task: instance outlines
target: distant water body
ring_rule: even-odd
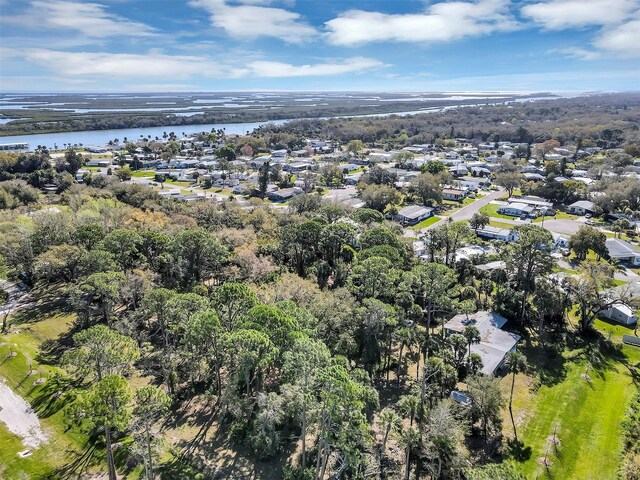
[[[104,130],[79,131],[43,134],[4,136],[0,136],[0,144],[13,143],[28,143],[31,150],[40,145],[52,149],[56,144],[59,149],[63,149],[65,144],[89,146],[102,146],[117,138],[122,143],[126,137],[128,141],[136,141],[143,137],[147,138],[151,136],[152,141],[157,137],[162,140],[165,131],[168,135],[172,131],[180,138],[183,132],[189,134],[220,129],[225,129],[227,134],[245,134],[266,123],[279,124],[283,123],[287,120],[278,120],[270,122],[236,123],[169,126]]]
[[[164,126],[156,127],[118,129],[106,130],[78,131],[56,133],[9,136],[0,136],[0,144],[13,143],[28,143],[30,149],[34,149],[39,145],[52,149],[56,147],[62,149],[66,145],[103,146],[116,138],[122,143],[126,137],[128,141],[136,141],[143,137],[154,140],[156,136],[161,140],[165,132],[168,134],[173,131],[179,139],[183,132],[188,135],[195,133],[221,129],[225,129],[227,134],[237,134],[244,135],[265,124],[272,124],[277,125],[285,123],[294,119],[283,119],[264,122],[240,123],[228,123],[193,125]],[[379,117],[395,115],[403,116],[438,112],[454,108],[467,107],[476,105],[467,104],[462,105],[439,107],[426,107],[422,109],[401,112],[379,113],[349,116],[343,118],[364,117]],[[545,99],[549,99],[549,96],[511,100],[519,103]],[[504,103],[499,101],[490,103],[481,103],[483,105]],[[335,117],[322,117],[317,120],[322,120]]]

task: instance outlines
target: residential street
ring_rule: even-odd
[[[412,230],[410,236],[416,236],[416,234],[422,233],[427,230],[434,228],[443,224],[450,218],[454,221],[468,220],[484,206],[497,199],[504,194],[504,190],[500,189],[500,190],[492,192],[470,204],[463,207],[449,216],[448,217],[444,217],[439,221],[415,233]]]

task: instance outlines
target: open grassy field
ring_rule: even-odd
[[[73,320],[73,316],[63,315],[54,315],[34,323],[21,323],[13,326],[13,332],[0,337],[0,375],[11,389],[30,403],[37,414],[44,432],[48,438],[47,443],[34,450],[31,456],[21,458],[16,454],[26,449],[19,438],[11,433],[4,424],[0,423],[0,477],[7,480],[29,478],[61,478],[61,476],[45,476],[65,465],[73,466],[75,461],[79,461],[78,466],[86,460],[88,466],[101,455],[93,455],[96,451],[90,450],[91,455],[84,455],[83,449],[87,438],[76,432],[66,430],[62,409],[65,403],[65,395],[55,398],[56,393],[68,392],[68,387],[55,376],[62,371],[48,364],[48,356],[51,352],[43,352],[54,340],[65,336]],[[41,376],[45,382],[39,385],[34,384]],[[16,352],[16,356],[9,358],[9,351]],[[29,376],[30,364],[34,373]]]
[[[640,348],[620,345],[620,352],[610,348],[600,352],[596,361],[586,344],[557,354],[551,349],[542,350],[523,346],[522,351],[528,356],[530,365],[544,365],[543,369],[533,374],[517,376],[513,407],[520,445],[512,450],[512,457],[527,478],[545,478],[592,480],[615,479],[621,448],[621,422],[627,404],[637,387],[637,380],[640,368]],[[628,328],[596,321],[596,329],[615,344],[620,344],[622,334],[631,332]],[[508,412],[505,411],[504,424],[506,436],[514,438]],[[508,376],[501,381],[508,396],[512,378]],[[547,455],[550,465],[547,472],[542,460]],[[554,431],[559,441],[556,448],[553,441]]]

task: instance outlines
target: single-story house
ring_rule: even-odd
[[[504,215],[515,216],[519,217],[523,215],[528,216],[535,216],[536,209],[534,206],[519,202],[515,202],[498,208],[497,212]]]
[[[517,234],[513,232],[509,229],[490,226],[486,226],[483,228],[477,229],[475,232],[478,236],[490,240],[500,240],[506,242],[512,242],[517,240]]]
[[[545,177],[537,173],[523,173],[523,176],[526,181],[534,181],[532,182],[544,181]]]
[[[392,154],[390,153],[385,153],[373,152],[368,155],[368,161],[372,163],[377,163],[382,162],[384,163],[393,161],[392,160]]]
[[[92,153],[106,153],[107,151],[108,150],[104,147],[96,146],[87,146],[83,148],[85,149],[85,150]]]
[[[267,156],[263,156],[250,160],[247,164],[248,166],[253,169],[258,169],[271,160],[271,157]]]
[[[484,167],[471,167],[471,175],[474,177],[486,177],[490,175],[491,171],[488,169]]]
[[[292,156],[297,157],[305,157],[309,156],[309,152],[305,149],[300,149],[302,150],[295,150],[291,152]]]
[[[352,172],[357,170],[361,168],[362,167],[358,165],[353,163],[343,163],[338,165],[338,169],[339,167],[342,171],[347,170],[347,172]]]
[[[521,337],[515,334],[502,330],[502,327],[508,322],[506,318],[494,312],[480,311],[470,315],[462,314],[456,315],[444,325],[445,331],[448,335],[455,333],[462,334],[467,326],[474,326],[478,329],[481,338],[479,344],[472,344],[470,350],[481,357],[483,365],[481,372],[487,375],[495,374],[504,363],[507,354],[516,350],[516,347]]]
[[[105,168],[110,166],[114,163],[112,159],[91,159],[85,163],[85,166],[90,167],[98,167]]]
[[[553,203],[548,200],[541,197],[535,196],[513,196],[508,199],[508,202],[513,203],[522,203],[533,206],[541,210],[544,208],[551,210],[553,209]]]
[[[625,325],[629,325],[633,324],[637,322],[637,318],[634,311],[628,304],[622,303],[615,304],[600,313],[600,316],[605,318]]]
[[[623,240],[614,238],[608,238],[606,241],[606,245],[610,257],[623,263],[627,263],[633,266],[640,266],[640,249]]]
[[[447,188],[442,190],[442,197],[444,200],[457,201],[462,201],[467,195],[467,190],[461,189],[451,188]]]
[[[396,218],[399,222],[405,225],[414,225],[432,216],[434,208],[424,206],[416,205],[412,205],[403,208],[397,213]]]
[[[593,202],[586,200],[580,200],[582,201],[577,201],[572,204],[568,206],[568,212],[574,214],[578,215],[593,214],[595,211],[595,205]]]
[[[486,272],[490,272],[496,270],[504,270],[506,267],[506,262],[501,260],[490,262],[484,264],[476,265],[476,268],[481,271]]]
[[[281,150],[276,150],[271,152],[271,157],[274,158],[287,158],[288,156],[288,151],[285,149],[279,149]]]
[[[291,162],[293,163],[283,165],[282,168],[285,171],[292,173],[299,173],[306,170],[310,170],[312,166],[312,162]]]
[[[460,177],[461,176],[465,176],[469,174],[469,171],[465,165],[462,164],[458,164],[454,166],[449,168],[449,172],[454,176]]]
[[[302,193],[301,189],[293,187],[295,188],[279,189],[279,190],[267,193],[267,197],[271,200],[275,202],[279,202],[289,200],[294,196]]]

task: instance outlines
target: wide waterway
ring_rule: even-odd
[[[180,138],[183,132],[187,134],[205,131],[209,132],[213,129],[225,129],[227,134],[245,134],[262,125],[269,123],[280,124],[287,120],[276,120],[271,122],[237,123],[189,125],[153,127],[87,131],[80,131],[42,134],[7,136],[0,137],[0,144],[13,143],[28,143],[30,149],[34,149],[39,145],[52,149],[56,146],[60,149],[64,148],[65,144],[89,146],[102,146],[117,138],[122,143],[125,137],[130,141],[137,141],[140,137],[163,138],[164,133],[174,132]]]
[[[68,145],[97,146],[105,146],[109,141],[117,139],[122,143],[125,138],[129,141],[136,141],[142,137],[154,139],[157,137],[162,140],[164,133],[174,132],[179,139],[183,133],[189,134],[220,129],[224,129],[227,134],[246,134],[261,126],[269,123],[274,124],[282,124],[292,119],[284,119],[265,122],[208,124],[168,126],[103,130],[64,132],[58,133],[23,135],[7,136],[0,136],[0,144],[13,143],[27,143],[32,151],[39,145],[52,149],[56,148],[63,149]],[[373,117],[397,115],[403,116],[424,113],[434,113],[449,109],[477,105],[467,104],[435,107],[427,107],[417,110],[398,112],[375,113],[361,115],[345,116],[345,118],[354,117]],[[548,97],[532,97],[523,99],[516,99],[515,102],[526,102],[550,98]],[[483,105],[494,105],[510,102],[494,102],[492,103],[483,103]],[[332,117],[321,117],[317,120],[326,119]]]

